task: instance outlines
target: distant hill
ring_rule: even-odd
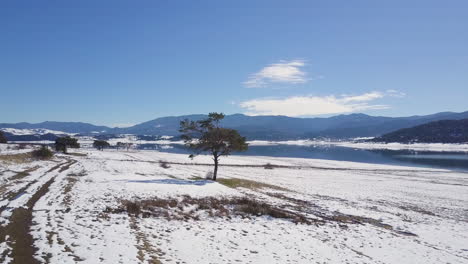
[[[50,141],[56,141],[54,140],[60,136],[55,134],[50,133],[46,134],[42,134],[38,135],[39,134],[23,135],[17,135],[10,133],[4,133],[8,141],[41,141],[45,140]]]
[[[24,122],[20,123],[0,123],[0,128],[4,128],[27,129],[46,129],[65,132],[70,133],[94,133],[92,132],[101,133],[105,133],[112,129],[105,126],[98,126],[87,123],[77,122],[63,122],[47,121],[40,123],[28,123]]]
[[[236,129],[250,140],[256,139],[267,140],[287,140],[324,137],[342,139],[358,137],[377,137],[396,130],[415,126],[433,121],[444,120],[456,120],[468,118],[468,112],[459,113],[443,112],[431,115],[403,117],[392,117],[372,116],[361,114],[340,115],[326,118],[297,118],[282,116],[248,116],[240,114],[227,115],[222,122],[223,126]],[[178,136],[179,122],[184,119],[198,120],[206,117],[206,115],[187,115],[185,116],[175,116],[163,117],[125,128],[113,128],[77,122],[46,122],[35,124],[26,123],[8,124],[0,124],[0,128],[35,129],[40,128],[70,133],[89,134],[124,134],[147,135],[159,135]]]
[[[414,127],[402,129],[389,133],[374,139],[371,141],[382,142],[387,142],[412,143],[416,142],[425,143],[464,143],[468,142],[468,119],[464,119],[460,120],[446,120],[436,121]]]
[[[411,127],[433,121],[448,119],[455,119],[453,120],[468,118],[468,112],[458,113],[444,112],[431,115],[422,116],[400,117],[391,117],[371,116],[363,114],[358,114],[340,115],[327,118],[297,118],[282,116],[248,116],[240,114],[229,115],[222,121],[222,125],[239,130],[240,133],[249,139],[276,140],[283,140],[324,137],[329,138],[337,138],[341,139],[359,137],[373,137],[378,136],[403,128]],[[177,136],[180,121],[186,118],[193,120],[198,120],[206,117],[206,115],[190,115],[188,116],[165,117],[156,119],[127,128],[119,128],[111,130],[114,133],[144,134],[149,135],[164,135]]]

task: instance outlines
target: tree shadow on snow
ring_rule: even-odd
[[[191,180],[173,179],[158,179],[154,180],[123,180],[129,183],[145,183],[164,184],[184,185],[191,185],[202,186],[208,184],[213,183],[213,181],[207,180]]]

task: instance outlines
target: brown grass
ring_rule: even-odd
[[[407,206],[402,205],[398,208],[408,211],[412,211],[415,212],[432,216],[435,216],[436,214],[432,212],[416,206],[414,205],[405,205]]]
[[[65,154],[67,155],[81,157],[85,157],[89,154],[83,153],[69,152]]]
[[[12,180],[19,180],[29,175],[30,175],[30,173],[41,167],[39,166],[35,166],[33,167],[32,167],[20,172],[18,172],[13,176],[9,179]]]
[[[137,244],[136,246],[138,251],[137,253],[137,257],[141,264],[145,262],[145,256],[148,255],[148,264],[161,264],[161,262],[156,255],[162,255],[162,252],[158,249],[154,248],[154,247],[149,241],[145,233],[141,231],[138,225],[137,221],[134,217],[130,217],[130,226],[133,231],[134,229],[136,240],[137,240]]]
[[[79,177],[86,176],[87,174],[86,170],[80,170],[82,171],[69,173],[68,172],[67,176],[75,177]]]
[[[76,183],[77,182],[80,180],[75,177],[67,177],[66,180],[67,180],[67,184],[64,186],[62,194],[63,192],[64,196],[63,201],[62,203],[70,207],[72,198],[71,191]]]
[[[0,155],[0,161],[2,161],[10,163],[15,163],[15,164],[31,162],[33,160],[32,157],[32,153],[30,152],[26,153],[10,154]]]
[[[311,222],[304,216],[300,214],[282,209],[263,202],[245,197],[241,198],[224,198],[218,199],[213,197],[201,198],[193,198],[189,196],[184,196],[182,200],[174,199],[165,199],[157,198],[145,200],[133,201],[122,201],[122,206],[116,209],[107,208],[105,213],[123,213],[125,212],[131,216],[140,216],[144,218],[149,217],[161,217],[170,220],[200,220],[199,215],[200,210],[206,212],[209,217],[225,217],[229,218],[233,216],[249,217],[269,216],[273,218],[286,219],[290,220],[296,223],[301,223],[310,224]],[[192,207],[195,205],[194,209],[188,212],[183,209],[189,206]]]
[[[253,190],[264,189],[270,189],[286,191],[288,189],[274,185],[269,184],[251,180],[236,178],[222,178],[217,180],[220,183],[231,188],[239,188],[239,187]]]
[[[287,201],[293,204],[289,206],[295,210],[305,212],[314,215],[319,218],[323,219],[323,224],[325,221],[338,223],[341,228],[347,228],[346,224],[360,224],[358,225],[369,224],[381,228],[392,231],[401,235],[410,236],[418,236],[415,234],[407,231],[395,230],[391,225],[383,223],[383,221],[368,217],[353,215],[344,214],[339,212],[328,212],[324,209],[314,204],[309,201],[289,197],[283,194],[277,193],[264,193],[270,196],[281,199]]]

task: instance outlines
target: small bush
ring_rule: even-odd
[[[272,163],[268,163],[264,165],[264,169],[271,169],[269,170],[274,169],[274,165],[270,164]]]
[[[32,152],[32,156],[37,159],[49,159],[53,157],[53,153],[47,146],[43,145],[40,149],[35,150]]]
[[[167,161],[164,161],[160,160],[159,163],[161,168],[167,169],[171,167],[170,166]]]
[[[141,209],[140,205],[134,202],[127,202],[125,206],[126,208],[126,210],[129,215],[133,215],[137,216],[141,213]]]
[[[212,180],[213,179],[213,175],[214,175],[212,171],[210,171],[206,173],[205,178],[207,180]]]
[[[27,148],[27,144],[20,143],[19,145],[18,143],[18,150],[23,150]]]

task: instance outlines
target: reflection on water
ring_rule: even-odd
[[[450,152],[426,152],[406,150],[367,150],[333,146],[308,146],[286,145],[271,145],[267,146],[250,146],[248,151],[234,154],[236,155],[247,155],[262,156],[285,157],[304,158],[321,159],[370,163],[381,164],[418,166],[426,167],[455,169],[468,170],[468,153]],[[177,153],[191,153],[182,145],[175,144],[171,145],[144,144],[139,146],[139,149],[152,149],[164,152]]]
[[[424,154],[418,153],[412,153],[414,154],[410,154],[398,155],[399,158],[403,158],[420,159],[441,159],[446,160],[444,159],[453,160],[461,160],[468,161],[468,155],[464,154],[436,154],[428,153]]]

